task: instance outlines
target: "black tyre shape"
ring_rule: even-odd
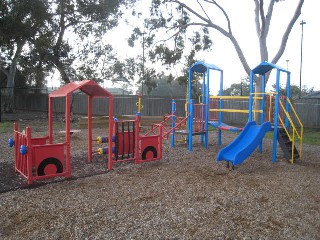
[[[151,146],[149,146],[145,148],[142,154],[142,160],[146,160],[146,157],[149,151],[150,153],[150,150],[153,154],[153,158],[157,158],[157,149],[156,151],[155,147]]]
[[[40,164],[37,170],[38,177],[39,176],[44,176],[45,174],[45,169],[47,165],[51,164],[55,165],[57,169],[57,173],[62,173],[63,171],[63,166],[62,164],[58,159],[54,158],[48,158],[44,160],[40,163]]]

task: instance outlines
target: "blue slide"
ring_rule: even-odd
[[[232,163],[234,166],[240,164],[256,149],[258,145],[262,143],[262,140],[267,132],[272,130],[271,122],[266,122],[261,125],[257,125],[255,121],[250,121],[252,122],[248,122],[242,131],[229,145],[222,149],[220,151],[217,156],[217,161],[222,161],[224,160]]]

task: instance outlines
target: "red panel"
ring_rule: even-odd
[[[33,146],[33,156],[34,164],[36,168],[37,169],[43,160],[50,158],[54,158],[59,160],[64,167],[65,169],[65,163],[64,158],[65,152],[64,154],[65,144],[50,144],[48,145],[37,145]]]
[[[121,155],[130,153],[134,153],[134,136],[133,132],[127,133],[129,132],[122,132],[118,134],[118,154]]]
[[[155,160],[161,159],[162,154],[161,153],[161,135],[155,135],[151,136],[145,136],[141,137],[141,154],[144,155],[145,150],[148,149],[153,148],[156,150],[157,156],[154,158],[151,150],[147,152],[146,157],[147,158],[142,161],[146,161]],[[143,159],[143,156],[141,156],[141,159]],[[141,162],[140,160],[139,162]]]
[[[36,138],[32,138],[31,140],[31,144],[34,145],[45,145],[47,140],[49,137],[40,137]]]

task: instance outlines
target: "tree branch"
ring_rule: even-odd
[[[212,22],[210,18],[206,12],[202,5],[199,1],[200,0],[197,0],[197,1],[201,8],[204,13],[209,21]]]
[[[293,26],[301,14],[301,9],[304,2],[304,0],[300,0],[298,4],[294,14],[288,25],[288,26],[284,34],[283,35],[281,43],[278,51],[274,58],[273,57],[272,63],[277,63],[280,58],[282,55],[285,49],[288,38]]]
[[[263,0],[260,0],[259,9],[260,17],[261,21],[261,25],[260,34],[259,38],[266,36],[265,33],[265,28],[266,24],[265,20],[264,11],[263,4],[264,4]]]
[[[215,5],[221,10],[227,21],[228,29],[230,33],[232,32],[231,29],[231,25],[230,20],[228,16],[228,15],[224,9],[224,8],[221,7],[216,1],[212,0],[203,0],[206,2],[211,3]]]
[[[274,4],[275,2],[275,0],[271,0],[269,5],[268,10],[266,17],[266,25],[265,34],[268,35],[270,24],[272,16]]]
[[[64,35],[65,29],[65,18],[64,5],[64,1],[61,1],[60,4],[59,9],[61,14],[60,16],[59,27],[60,29],[58,38],[55,47],[56,45],[56,50],[55,48],[56,52],[60,47],[62,43]]]
[[[223,13],[228,23],[228,31],[218,25],[214,24],[209,18],[209,20],[205,18],[183,3],[178,0],[172,0],[169,2],[174,2],[181,5],[181,6],[186,8],[186,9],[205,22],[207,23],[189,23],[182,26],[184,28],[186,28],[192,26],[196,26],[198,25],[212,28],[218,31],[226,37],[229,38],[233,45],[244,68],[247,74],[249,75],[251,70],[247,62],[243,52],[239,44],[236,39],[233,35],[231,29],[230,19],[225,11],[216,1],[212,0],[203,0],[206,2],[211,3],[217,6]]]
[[[195,11],[191,8],[189,7],[185,4],[178,0],[171,0],[168,2],[174,2],[185,8],[193,14],[205,22],[209,23],[210,21],[210,19],[207,19]]]
[[[261,29],[260,28],[260,24],[259,11],[260,7],[259,6],[259,0],[254,0],[255,4],[255,11],[254,9],[255,14],[255,18],[256,30],[257,36],[260,36]]]

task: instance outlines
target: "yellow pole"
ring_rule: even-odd
[[[143,107],[141,103],[141,100],[142,96],[140,95],[138,95],[138,102],[136,103],[137,107],[137,112],[141,113],[141,110]]]

